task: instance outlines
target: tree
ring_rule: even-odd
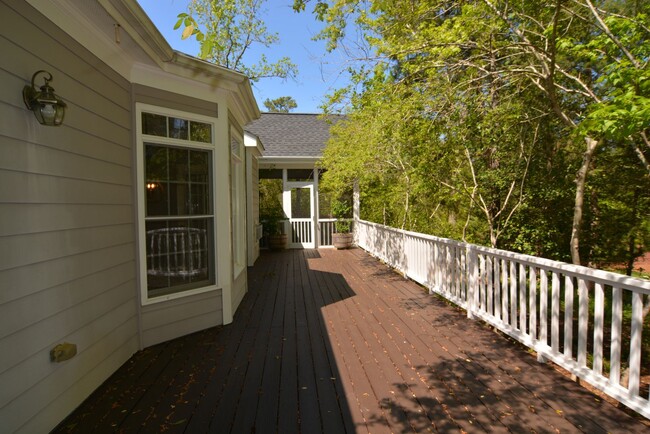
[[[335,48],[351,22],[357,24],[373,48],[373,55],[365,57],[366,66],[356,71],[356,86],[351,86],[351,111],[368,125],[374,125],[364,113],[377,113],[372,100],[380,101],[391,93],[391,104],[405,104],[404,119],[420,118],[419,125],[434,137],[427,139],[431,156],[422,155],[411,168],[416,175],[437,179],[426,188],[431,192],[436,184],[467,198],[465,226],[471,225],[473,207],[483,212],[493,245],[517,212],[526,208],[526,197],[552,197],[558,194],[534,195],[524,184],[531,176],[529,164],[517,165],[512,153],[516,143],[526,144],[523,158],[543,158],[555,173],[575,174],[573,209],[570,224],[569,249],[573,263],[587,263],[592,246],[581,244],[585,232],[592,230],[590,190],[587,182],[589,172],[602,163],[597,158],[598,151],[609,147],[633,149],[639,163],[650,175],[648,129],[650,122],[650,93],[648,4],[644,2],[540,1],[512,2],[493,0],[459,1],[394,1],[317,0],[314,11],[328,23],[321,37],[330,38],[330,47]],[[405,127],[368,134],[384,152],[382,141],[395,141],[396,131],[403,132],[400,148],[392,162],[399,165],[423,137],[421,131]],[[608,171],[623,170],[622,151],[607,157]],[[537,130],[546,141],[535,145],[529,132]],[[531,162],[537,177],[543,173],[543,162]],[[303,10],[306,2],[297,0],[294,7]],[[349,141],[348,146],[366,146],[366,136],[361,144]],[[432,156],[440,160],[446,164],[429,164]],[[534,181],[535,188],[553,188]],[[634,189],[634,185],[619,185],[621,189]],[[330,173],[340,169],[332,165]],[[383,152],[386,159],[394,154]],[[520,192],[515,199],[510,192]]]
[[[297,108],[297,104],[294,98],[290,96],[283,96],[272,100],[268,98],[264,101],[264,105],[269,112],[274,113],[288,113]]]
[[[275,33],[270,33],[261,17],[264,12],[263,7],[265,0],[191,0],[188,13],[180,13],[174,29],[183,28],[182,35],[183,39],[193,36],[200,42],[200,52],[199,57],[210,62],[245,73],[252,81],[257,81],[262,78],[277,77],[281,78],[294,77],[297,73],[297,68],[288,57],[283,57],[275,62],[270,62],[263,53],[256,62],[249,62],[245,60],[245,55],[253,45],[260,45],[267,48],[279,42],[279,36]]]

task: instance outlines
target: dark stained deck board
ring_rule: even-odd
[[[249,270],[249,290],[230,325],[214,328],[149,348],[136,354],[59,426],[54,432],[106,432],[233,433],[458,432],[649,432],[648,427],[564,377],[549,366],[538,364],[531,355],[481,322],[466,319],[464,312],[427,293],[423,288],[399,276],[360,249],[346,251],[324,250],[288,251],[262,255],[255,267]]]
[[[401,319],[401,324],[393,324],[394,331],[400,337],[392,340],[398,350],[398,354],[402,354],[408,357],[408,366],[413,370],[417,371],[426,365],[426,355],[430,353],[436,360],[444,360],[448,358],[445,352],[436,351],[437,344],[433,341],[428,345],[419,337],[427,335],[427,329],[421,325],[425,321],[419,320],[419,316],[411,320],[409,315],[398,315],[397,318]],[[514,412],[502,401],[481,381],[482,373],[473,370],[474,365],[470,362],[464,363],[463,359],[459,359],[459,364],[468,371],[467,374],[473,376],[470,381],[464,382],[464,388],[468,393],[467,397],[471,400],[474,407],[479,404],[477,400],[480,396],[480,403],[493,411],[498,410],[500,414],[508,414],[513,417],[501,418],[499,421],[515,432],[525,426],[529,426],[520,417],[518,413]],[[491,419],[487,421],[491,431],[504,429],[500,425],[494,425],[496,419],[487,417]],[[375,314],[378,321],[385,323],[387,315]],[[447,376],[439,381],[456,382],[455,378]],[[490,386],[500,386],[501,382],[492,382]],[[410,390],[417,397],[423,394]],[[417,298],[417,294],[410,293],[409,296]],[[432,368],[430,372],[432,377],[435,372]],[[517,420],[513,423],[509,423],[512,418]],[[390,309],[390,305],[386,303],[385,308]],[[457,385],[450,390],[458,389]],[[388,329],[387,334],[392,332]],[[449,406],[448,401],[445,405]],[[431,297],[426,296],[429,300]]]
[[[456,347],[457,354],[463,355],[457,359],[457,365],[461,366],[467,370],[470,375],[465,383],[468,387],[472,388],[482,380],[488,382],[490,387],[497,389],[500,396],[506,399],[516,412],[512,415],[519,418],[525,417],[524,425],[518,424],[513,426],[508,424],[511,430],[518,431],[523,425],[539,430],[547,430],[551,428],[556,428],[562,430],[570,429],[573,425],[557,415],[558,414],[547,406],[537,404],[536,411],[542,417],[531,418],[528,412],[519,410],[530,409],[530,405],[523,405],[511,399],[514,390],[520,390],[524,392],[523,397],[530,397],[531,401],[535,401],[530,391],[517,384],[506,384],[505,377],[492,378],[481,374],[475,368],[476,364],[464,361],[475,358],[469,350],[476,346],[476,335],[472,333],[457,334],[457,325],[460,321],[465,323],[464,329],[468,332],[468,327],[480,324],[468,321],[460,316],[454,322],[454,329],[447,331],[453,336],[447,339],[444,333],[434,339],[440,347],[449,349]],[[591,432],[601,431],[595,426],[586,423]],[[503,352],[497,362],[497,367],[503,365]],[[475,389],[473,394],[481,396],[483,392]],[[417,335],[417,330],[411,330],[409,335]],[[435,356],[444,360],[444,353]],[[534,372],[539,366],[529,366]],[[402,284],[398,282],[394,285],[398,288]],[[436,344],[432,344],[429,348],[434,348]],[[461,371],[460,376],[466,377]],[[403,315],[399,318],[409,318]],[[545,424],[544,422],[549,422],[551,426]],[[490,406],[495,409],[499,406]],[[534,359],[527,357],[535,363]],[[557,425],[552,425],[554,420]],[[515,359],[506,358],[510,361]],[[515,354],[511,356],[518,358]],[[432,298],[425,296],[430,300]]]
[[[372,291],[372,307],[367,308],[365,304],[357,303],[358,308],[365,311],[364,322],[368,324],[378,324],[380,327],[373,327],[373,333],[378,341],[379,358],[389,358],[395,368],[391,369],[389,364],[384,361],[383,369],[389,374],[391,370],[402,374],[398,377],[392,377],[393,389],[391,393],[400,393],[401,398],[400,402],[389,402],[394,414],[399,407],[411,418],[410,424],[419,431],[426,429],[430,423],[435,427],[435,419],[428,417],[436,412],[425,409],[417,398],[425,400],[429,392],[417,387],[418,382],[413,383],[415,376],[405,377],[409,374],[414,375],[412,361],[421,369],[426,366],[425,360],[413,351],[413,343],[415,336],[406,336],[400,335],[399,327],[396,321],[401,321],[399,316],[395,316],[388,312],[390,305],[382,298],[377,296],[373,289],[367,287],[367,291]],[[479,404],[478,395],[468,394],[457,387],[452,388],[447,385],[456,379],[448,376],[444,378],[437,378],[436,389],[449,391],[453,390],[456,398],[465,398],[465,402],[455,402],[443,396],[444,404],[454,410],[468,405],[476,409]],[[496,419],[489,420],[491,413],[485,412],[488,420],[483,420],[482,424],[476,421],[470,425],[463,422],[470,416],[461,412],[456,412],[456,418],[465,430],[471,430],[475,431],[483,426],[491,431],[498,432],[506,432]],[[363,290],[365,285],[361,283],[354,288]],[[437,409],[443,410],[442,404]],[[384,332],[379,336],[380,330]],[[427,418],[422,417],[423,413]]]
[[[341,278],[340,274],[319,272],[315,274],[316,279],[311,282],[315,291],[310,291],[313,296],[313,308],[319,313],[314,316],[316,320],[312,329],[315,333],[311,335],[315,378],[323,432],[330,433],[345,432],[346,423],[344,419],[348,417],[346,404],[342,407],[339,400],[345,396],[340,386],[340,376],[334,360],[331,338],[328,334],[327,324],[322,314],[323,309],[331,304],[340,302],[346,298],[353,295],[352,291],[342,292],[334,291],[335,281]],[[307,273],[311,276],[315,273]]]

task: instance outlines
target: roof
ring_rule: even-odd
[[[341,116],[313,114],[279,113],[262,113],[260,118],[250,123],[245,127],[245,131],[258,136],[264,146],[264,157],[321,157],[326,144],[330,136],[330,126],[339,120]]]

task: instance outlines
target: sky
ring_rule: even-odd
[[[266,0],[263,17],[269,32],[278,34],[280,40],[278,44],[263,49],[266,56],[271,62],[287,55],[298,67],[298,75],[295,79],[262,79],[253,85],[253,90],[261,111],[266,111],[263,103],[267,98],[274,99],[283,96],[292,96],[298,104],[293,113],[320,113],[326,95],[335,89],[343,87],[348,83],[346,74],[341,72],[345,70],[343,59],[337,53],[327,54],[324,42],[311,40],[323,26],[316,20],[309,9],[299,14],[295,13],[292,8],[293,0]],[[181,40],[181,29],[173,30],[178,14],[187,11],[188,0],[137,0],[159,30],[173,48],[184,53],[196,56],[199,52],[199,44],[192,38]],[[251,51],[251,55],[255,56],[260,51]]]

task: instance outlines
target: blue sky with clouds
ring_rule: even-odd
[[[293,0],[267,0],[263,17],[270,32],[279,33],[280,43],[262,51],[270,61],[287,56],[298,66],[299,74],[295,80],[263,79],[253,85],[253,89],[261,110],[264,111],[263,101],[268,98],[272,99],[284,96],[291,96],[297,101],[298,107],[294,112],[305,113],[317,113],[321,111],[319,107],[323,102],[326,94],[347,84],[347,75],[341,72],[344,68],[344,61],[338,53],[326,54],[324,42],[311,40],[321,30],[322,24],[316,21],[310,11],[297,14],[292,9]],[[173,48],[191,55],[198,55],[200,45],[193,39],[181,40],[181,30],[172,30],[180,12],[186,12],[188,0],[137,0]],[[249,59],[254,59],[261,51],[251,50]]]

